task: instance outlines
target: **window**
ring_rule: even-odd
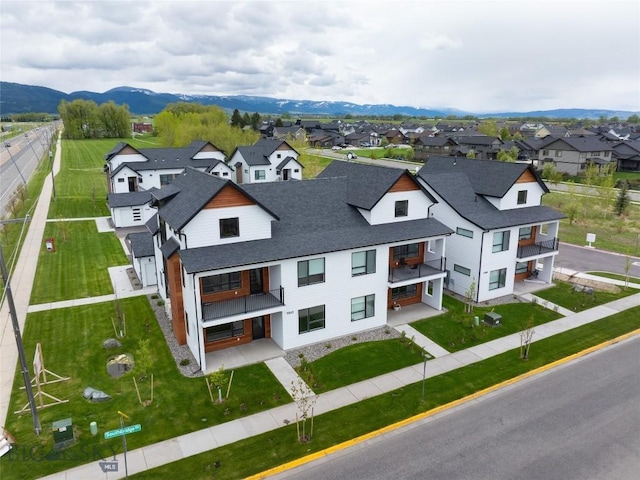
[[[459,235],[470,238],[473,238],[473,231],[459,227],[456,229],[456,233]]]
[[[392,289],[392,301],[400,300],[401,299],[415,297],[417,294],[417,284],[407,285],[408,286],[397,287]]]
[[[224,238],[239,237],[239,218],[230,218],[228,219],[220,219],[220,238]]]
[[[294,169],[295,174],[296,173],[299,173],[300,171],[300,169]]]
[[[276,153],[276,158],[279,159],[281,159],[281,155],[282,156],[279,152],[277,155]]]
[[[201,281],[203,294],[207,294],[225,291],[240,289],[242,284],[241,277],[241,272],[231,272],[231,273],[202,277]]]
[[[579,158],[582,159],[586,159],[587,157],[587,156],[586,152],[582,152],[579,154]]]
[[[244,335],[244,321],[240,320],[227,324],[210,327],[206,328],[206,342],[214,342],[216,341],[234,337],[240,337]]]
[[[160,185],[162,186],[170,184],[175,178],[178,174],[161,174],[160,176],[159,174],[160,180]]]
[[[375,295],[368,295],[361,297],[353,298],[351,301],[351,321],[355,321],[375,316]]]
[[[519,230],[519,240],[531,239],[533,231],[533,229],[530,225],[529,227],[521,227]]]
[[[370,250],[368,251],[360,252],[356,252],[352,253],[352,276],[362,275],[366,274],[375,273],[376,250]]]
[[[124,183],[125,181],[125,179],[123,178],[119,178],[117,179],[118,183]]]
[[[555,157],[562,157],[562,151],[560,150],[556,150],[555,153]]]
[[[507,268],[496,270],[490,272],[489,290],[492,290],[504,287],[506,282],[506,274]]]
[[[222,175],[223,177],[227,177],[228,176],[228,172],[223,172]]]
[[[528,271],[528,262],[517,262],[516,265],[515,269],[515,273],[518,274],[524,273]]]
[[[500,252],[508,250],[509,246],[509,231],[504,231],[500,232],[495,232],[493,238],[493,244],[492,251],[493,253]]]
[[[264,170],[255,170],[254,175],[255,180],[265,180],[266,178],[266,171]]]
[[[545,149],[543,149],[542,154],[544,156],[548,156],[549,154],[549,150]]]
[[[298,261],[298,286],[304,286],[324,282],[325,280],[325,262],[324,258],[302,261]]]
[[[395,217],[404,217],[408,216],[408,200],[401,200],[395,202]]]
[[[454,264],[454,271],[455,271],[464,275],[469,276],[470,276],[471,272],[470,269],[456,264]]]
[[[610,152],[609,151],[605,151],[603,156],[605,157],[609,157],[610,156]]]
[[[526,190],[520,190],[519,192],[518,190],[517,200],[517,204],[520,205],[526,204],[527,200],[527,195],[528,191]]]
[[[325,328],[325,306],[323,305],[313,307],[299,310],[299,334],[306,333],[311,331]]]
[[[433,296],[433,293],[434,285],[433,281],[428,281],[427,284],[427,295],[429,296]]]
[[[418,257],[419,253],[419,244],[415,243],[413,244],[409,244],[405,245],[397,246],[393,248],[393,257],[395,261],[401,258],[409,258]]]

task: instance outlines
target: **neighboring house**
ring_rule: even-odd
[[[272,137],[276,138],[280,140],[285,140],[306,141],[306,132],[304,128],[298,125],[293,126],[281,127],[275,126],[272,133]]]
[[[458,134],[449,135],[459,144],[456,148],[457,151],[464,155],[473,150],[476,159],[489,160],[496,159],[499,152],[503,147],[504,143],[500,138],[491,136],[479,135],[467,135],[463,136]]]
[[[399,130],[389,130],[381,136],[386,139],[389,144],[395,144],[399,145],[408,144],[409,140],[407,136]]]
[[[565,216],[541,204],[541,198],[549,190],[531,165],[524,164],[451,157],[433,157],[418,171],[418,178],[438,202],[431,208],[433,217],[446,224],[457,233],[447,239],[447,288],[461,295],[470,295],[477,303],[512,294],[516,282],[535,276],[538,281],[552,283],[554,258],[558,253],[558,240],[559,220]]]
[[[130,233],[127,237],[131,250],[132,264],[139,280],[143,287],[157,285],[157,279],[153,238],[145,231],[140,233]]]
[[[601,167],[615,161],[612,154],[614,150],[611,144],[602,140],[597,136],[590,137],[565,137],[561,138],[547,137],[539,147],[538,156],[539,165],[544,165],[544,163],[553,162],[558,172],[575,176],[584,172],[589,164],[593,164]]]
[[[433,155],[440,156],[445,156],[451,154],[452,150],[457,144],[452,138],[443,136],[434,137],[424,134],[417,138],[413,146],[415,153],[415,160],[424,162],[428,161],[429,157]]]
[[[150,196],[144,193],[168,184],[188,166],[224,178],[233,178],[232,169],[224,162],[226,154],[208,141],[195,141],[186,147],[178,148],[159,148],[137,149],[126,143],[119,143],[105,155],[106,163],[104,167],[107,183],[109,208],[115,227],[127,227],[144,224],[152,213],[147,206]]]
[[[535,132],[534,136],[537,138],[544,138],[548,136],[559,137],[569,137],[571,136],[569,131],[566,127],[562,126],[549,125],[545,126],[544,125]]]
[[[239,185],[189,168],[169,185],[151,194],[159,214],[147,223],[153,241],[159,291],[171,312],[172,330],[179,344],[188,344],[203,371],[220,366],[207,361],[207,353],[268,337],[285,351],[386,325],[394,303],[401,305],[422,303],[441,311],[445,274],[445,241],[453,230],[429,216],[435,200],[409,171],[334,161],[317,179],[294,182],[276,182]]]
[[[137,133],[151,133],[153,130],[153,126],[151,123],[143,122],[145,123],[132,122],[131,127],[132,125],[132,132]]]
[[[640,172],[640,141],[636,140],[628,140],[626,141],[621,141],[612,145],[617,162],[617,170],[627,172]]]
[[[234,168],[236,174],[234,181],[239,184],[295,180],[301,180],[303,166],[298,161],[299,153],[285,141],[264,138],[250,146],[237,146],[229,158],[228,164]]]

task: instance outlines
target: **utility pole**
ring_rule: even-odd
[[[2,250],[2,246],[0,244],[0,267],[5,287],[5,292],[12,321],[23,377],[31,412],[35,433],[39,436],[42,430],[36,404],[33,394],[30,377],[21,337],[19,324],[12,294],[8,272]]]

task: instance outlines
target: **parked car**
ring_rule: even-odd
[[[332,150],[341,150],[341,147],[337,145],[334,145],[332,148]]]
[[[362,142],[361,145],[363,147],[369,147],[372,145],[368,142]]]

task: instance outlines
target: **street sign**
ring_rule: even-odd
[[[136,425],[126,426],[126,427],[104,432],[104,439],[109,439],[141,431],[141,424],[137,424]]]

